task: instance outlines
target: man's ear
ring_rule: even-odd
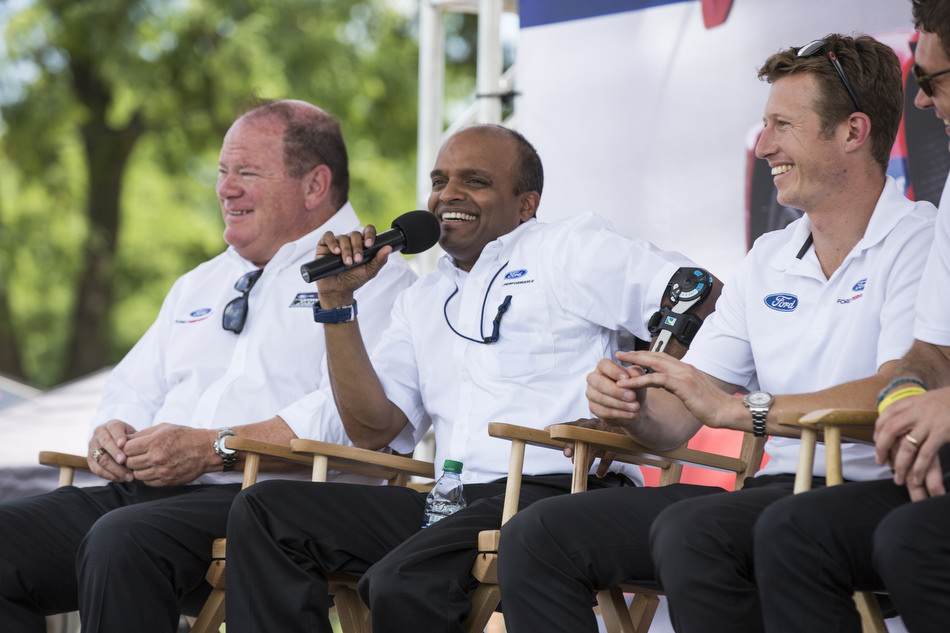
[[[870,137],[872,123],[866,114],[858,112],[854,112],[849,117],[847,121],[848,127],[848,134],[847,141],[849,149],[853,151],[871,142]]]
[[[520,205],[519,212],[521,222],[524,222],[534,217],[535,217],[540,201],[540,195],[535,191],[530,191],[520,194]]]
[[[312,209],[317,208],[330,194],[332,183],[332,173],[329,167],[324,163],[313,168],[304,178],[302,182],[304,189],[304,196],[307,208]]]

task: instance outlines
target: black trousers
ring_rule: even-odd
[[[477,555],[477,534],[484,529],[497,529],[500,524],[505,481],[465,486],[469,507],[422,530],[425,494],[398,487],[376,487],[347,484],[276,481],[260,483],[240,493],[232,508],[228,528],[227,601],[229,633],[272,631],[329,633],[327,572],[342,571],[363,574],[358,590],[372,612],[374,633],[461,631],[461,623],[471,610],[470,595],[476,584],[470,572]],[[525,476],[520,495],[521,507],[570,491],[570,475]],[[611,475],[604,479],[591,478],[591,487],[632,485],[625,477]]]
[[[673,622],[678,631],[730,632],[762,629],[752,571],[752,527],[762,510],[777,499],[792,493],[791,477],[762,477],[748,480],[743,491],[727,492],[721,488],[682,484],[660,487],[595,491],[543,501],[516,515],[503,529],[499,554],[499,576],[507,630],[512,633],[549,632],[581,633],[598,630],[592,609],[595,592],[622,583],[661,584],[668,598]]]
[[[855,483],[813,491],[778,502],[764,514],[756,530],[757,569],[768,631],[796,631],[861,632],[861,625],[851,597],[854,591],[887,589],[908,630],[913,633],[946,631],[950,622],[950,499],[946,495],[912,503],[905,488],[889,480]]]
[[[0,631],[45,633],[44,615],[80,609],[84,632],[175,632],[183,601],[200,603],[209,590],[203,579],[209,565],[212,540],[225,535],[228,509],[240,485],[187,486],[152,488],[138,482],[86,488],[67,487],[45,494],[0,504]]]

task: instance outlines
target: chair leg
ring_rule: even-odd
[[[483,584],[478,585],[472,598],[472,610],[469,615],[463,623],[463,630],[469,633],[481,633],[485,628],[500,600],[500,587],[496,584]]]
[[[606,630],[610,633],[638,633],[631,621],[624,595],[618,586],[610,589],[597,592],[597,600]]]
[[[659,597],[654,594],[637,593],[635,596],[629,610],[631,620],[637,633],[647,633],[651,626],[659,605]]]
[[[863,592],[855,592],[854,599],[861,617],[862,629],[864,633],[887,633],[887,628],[877,600],[872,592]]]
[[[335,592],[333,597],[341,629],[345,633],[371,633],[371,619],[369,611],[356,590],[348,587],[341,587]]]
[[[212,591],[195,621],[191,629],[191,633],[217,633],[225,618],[225,592],[223,588],[215,588]]]
[[[212,586],[212,590],[191,628],[191,633],[217,633],[225,619],[225,571],[226,559],[214,559],[210,565],[205,580]],[[219,546],[223,548],[223,538]]]

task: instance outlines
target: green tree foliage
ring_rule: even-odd
[[[224,132],[249,96],[305,99],[337,115],[350,149],[352,179],[351,198],[363,219],[388,227],[391,218],[415,207],[414,178],[417,47],[414,16],[399,12],[384,0],[34,0],[10,19],[4,32],[7,48],[0,75],[0,371],[44,386],[83,374],[119,360],[154,318],[162,298],[178,275],[223,249],[221,217],[214,191],[217,155]]]

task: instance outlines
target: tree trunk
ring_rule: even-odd
[[[136,113],[124,127],[116,129],[109,126],[107,117],[112,95],[95,74],[91,65],[76,63],[72,69],[77,93],[87,109],[88,117],[80,129],[86,157],[89,184],[85,211],[89,221],[89,231],[83,250],[83,262],[70,322],[71,329],[63,378],[68,380],[96,371],[109,363],[109,319],[114,299],[113,274],[119,227],[119,206],[125,168],[132,150],[145,128],[140,118]]]

